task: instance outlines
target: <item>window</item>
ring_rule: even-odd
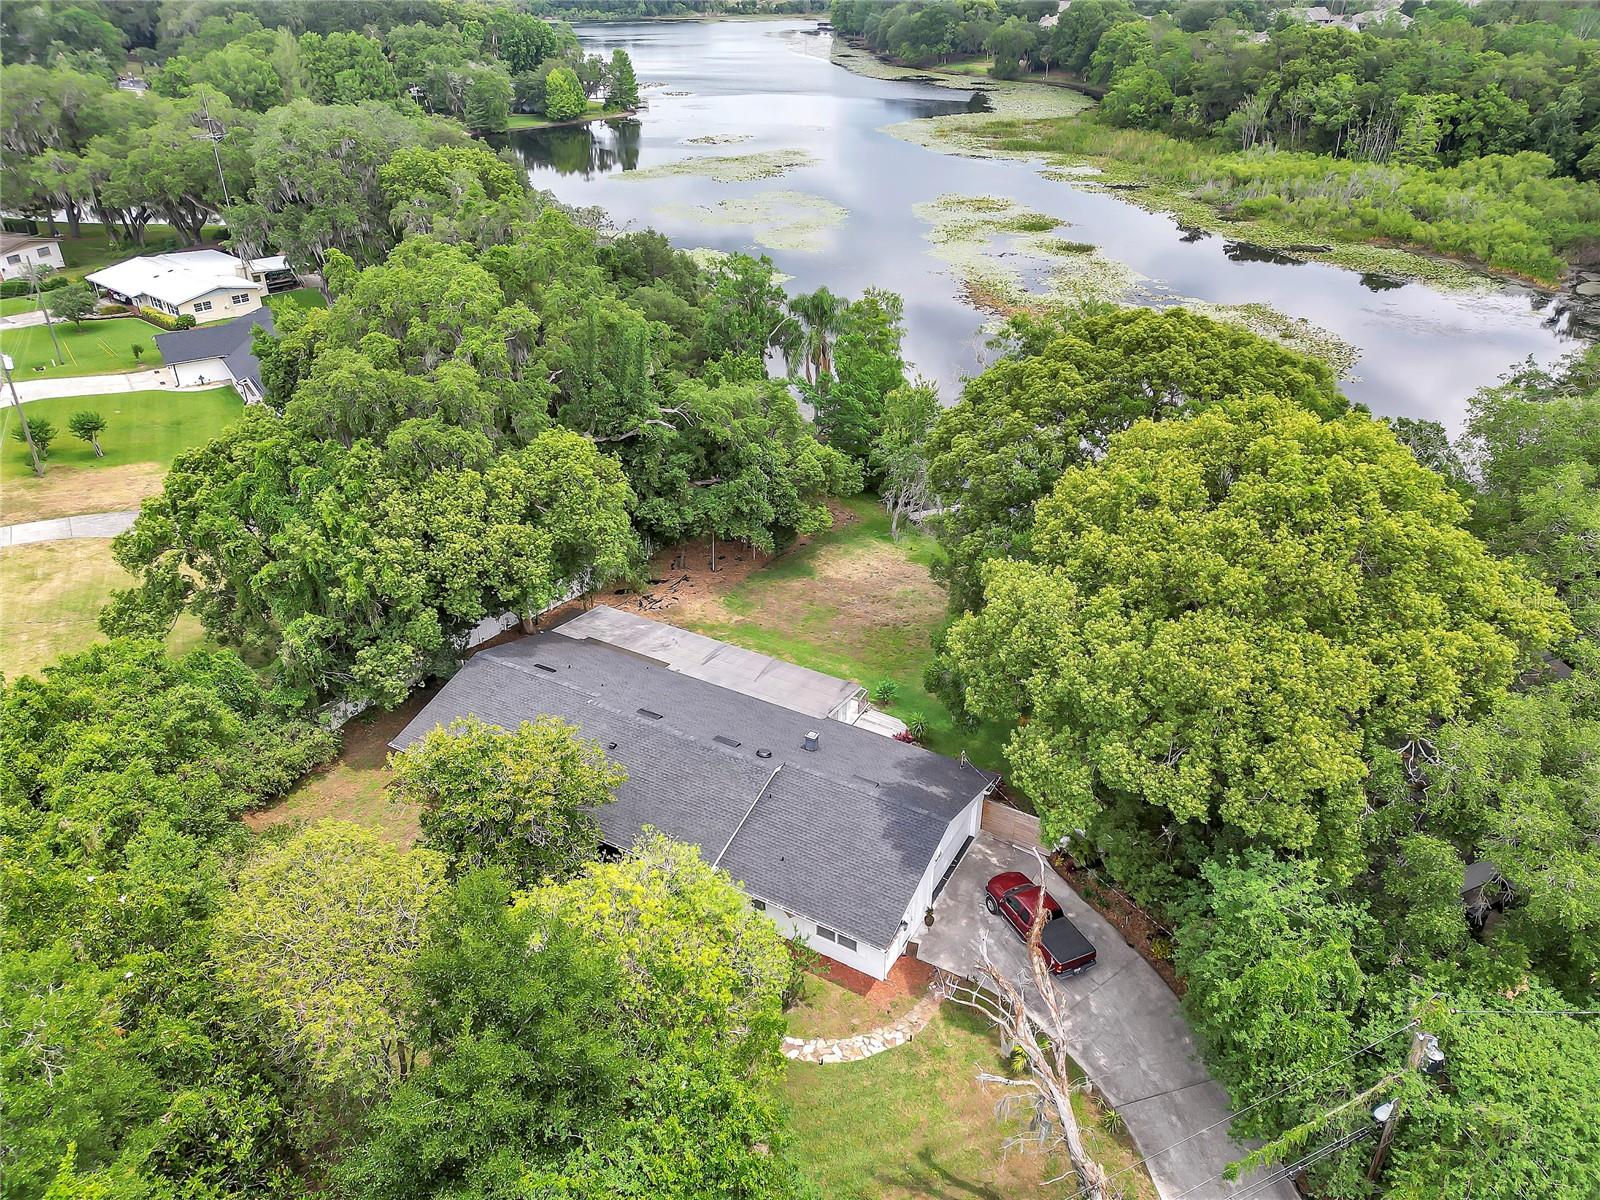
[[[854,951],[858,948],[858,943],[853,939],[845,935],[838,933],[820,925],[815,926],[818,937],[835,943],[846,949]]]
[[[246,303],[250,300],[249,292],[248,293],[235,294],[231,296],[231,303],[235,305]]]
[[[19,264],[22,260],[22,256],[19,254],[11,254],[13,255],[8,255],[6,260],[8,264]]]
[[[765,912],[767,907],[765,901],[752,897],[750,903],[755,910]]]
[[[210,311],[213,306],[213,302],[208,299],[203,301],[197,301],[194,305],[194,311],[198,313]]]

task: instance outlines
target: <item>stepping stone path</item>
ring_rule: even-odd
[[[922,998],[902,1017],[890,1025],[865,1033],[841,1039],[805,1039],[785,1037],[781,1052],[789,1059],[818,1064],[850,1062],[868,1058],[909,1041],[926,1026],[937,1009],[941,999],[939,995],[931,993]]]

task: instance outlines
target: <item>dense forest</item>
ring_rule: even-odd
[[[1039,813],[1047,840],[1130,893],[1166,925],[1191,1024],[1261,1161],[1290,1161],[1361,1126],[1378,1098],[1404,1104],[1380,1193],[1366,1179],[1369,1145],[1322,1159],[1309,1177],[1319,1197],[1594,1197],[1600,1185],[1600,948],[1600,350],[1513,372],[1475,395],[1463,433],[1353,409],[1326,365],[1203,315],[1100,306],[1010,321],[991,364],[945,406],[903,361],[901,297],[788,292],[767,258],[688,254],[653,231],[612,232],[532,191],[523,172],[466,134],[488,112],[539,110],[559,69],[588,97],[617,86],[621,64],[582,57],[567,29],[501,5],[292,2],[5,6],[4,204],[24,214],[102,221],[132,248],[155,222],[197,242],[220,219],[235,246],[321,272],[329,307],[284,310],[256,344],[267,398],[214,440],[183,452],[114,552],[135,580],[99,618],[111,640],[6,684],[0,698],[0,1017],[7,1195],[59,1198],[810,1197],[780,1098],[780,1039],[802,972],[773,927],[691,849],[658,839],[605,862],[593,816],[623,778],[598,745],[548,718],[502,733],[469,723],[428,737],[395,761],[395,793],[422,809],[419,844],[403,849],[336,820],[255,834],[241,821],[337,752],[330,703],[399,704],[417,684],[453,671],[477,622],[640,577],[650,551],[695,537],[770,555],[830,523],[828,499],[871,489],[901,523],[928,508],[950,609],[928,683],[961,719],[1005,725],[1007,785]],[[1088,74],[1101,47],[1152,37],[1107,83],[1202,62],[1224,23],[1268,34],[1225,44],[1272,70],[1273,106],[1308,45],[1350,45],[1367,115],[1330,128],[1272,107],[1260,128],[1305,147],[1276,161],[1371,171],[1372,116],[1423,59],[1435,116],[1470,92],[1446,67],[1516,59],[1555,93],[1517,89],[1525,142],[1570,89],[1583,112],[1595,76],[1583,22],[1527,5],[1428,6],[1407,29],[1304,31],[1246,2],[1172,20],[1081,0],[1066,13],[1105,18],[1086,61],[1047,64]],[[1534,158],[1547,185],[1592,189],[1591,119],[1564,160],[1552,143],[1468,148],[1452,115],[1416,172],[1491,172]],[[1143,137],[1231,138],[1236,106],[1270,83],[1218,60],[1215,109],[1191,77]],[[873,7],[861,34],[908,61],[969,52],[993,40],[885,42],[882,26],[973,7]],[[159,640],[185,612],[203,623],[209,648],[172,658]],[[145,60],[155,95],[133,98],[113,82],[128,54]],[[1438,1039],[1441,1073],[1407,1068],[1419,1032]],[[191,137],[201,108],[228,131],[217,145]]]
[[[1600,238],[1600,34],[1594,10],[1575,5],[1519,3],[1409,5],[1358,29],[1312,25],[1260,3],[1178,5],[1154,14],[1125,0],[1078,0],[1050,28],[1037,26],[1037,4],[904,3],[892,7],[838,0],[831,10],[835,26],[901,62],[932,65],[956,58],[992,53],[994,75],[1076,79],[1104,98],[1092,118],[1015,123],[994,133],[1006,149],[1098,157],[1188,189],[1229,217],[1277,222],[1315,237],[1399,243],[1472,259],[1549,284],[1560,279],[1569,262],[1592,262]]]
[[[1240,1114],[1238,1132],[1270,1139],[1260,1158],[1286,1161],[1369,1120],[1359,1099],[1398,1088],[1409,1113],[1391,1148],[1385,1195],[1586,1196],[1600,1184],[1600,1157],[1580,1131],[1600,1120],[1600,1029],[1562,1011],[1594,1009],[1600,972],[1600,665],[1595,649],[1600,490],[1600,354],[1590,350],[1554,373],[1527,369],[1478,394],[1458,444],[1429,423],[1381,421],[1347,407],[1323,366],[1184,312],[1108,311],[1014,326],[1012,353],[970,384],[927,441],[928,483],[949,513],[937,522],[954,615],[929,681],[971,716],[1018,723],[1007,749],[1011,783],[1035,800],[1049,839],[1101,870],[1163,916],[1192,1022]],[[1335,1155],[1313,1169],[1315,1195],[1368,1196],[1366,1149]],[[1438,1036],[1450,1063],[1442,1086],[1402,1070],[1411,1029]],[[1464,898],[1467,864],[1488,864],[1490,883]]]

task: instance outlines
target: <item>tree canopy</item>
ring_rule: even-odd
[[[1432,720],[1466,715],[1508,686],[1521,666],[1570,628],[1564,612],[1546,589],[1487,553],[1465,528],[1466,506],[1378,423],[1358,413],[1328,421],[1290,401],[1258,397],[1225,401],[1180,420],[1142,421],[1111,437],[1099,461],[1067,469],[1038,511],[1027,560],[998,560],[984,568],[984,607],[952,628],[947,646],[973,712],[996,719],[1027,718],[1007,747],[1014,778],[1039,803],[1049,837],[1062,839],[1091,826],[1111,798],[1136,799],[1161,823],[1200,822],[1260,844],[1315,852],[1339,878],[1357,869],[1368,762],[1379,752],[1425,732]]]
[[[494,866],[518,889],[569,876],[600,854],[600,832],[592,810],[612,800],[626,773],[609,762],[597,743],[581,738],[576,728],[556,718],[543,717],[508,731],[472,718],[433,731],[393,759],[396,798],[422,806],[423,844],[443,855],[453,875]]]

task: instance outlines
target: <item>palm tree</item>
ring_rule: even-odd
[[[814,382],[822,375],[831,373],[831,354],[832,342],[841,329],[845,308],[845,301],[832,293],[824,286],[811,293],[795,295],[789,302],[789,311],[801,325],[800,348],[804,356],[804,369],[807,382]]]

